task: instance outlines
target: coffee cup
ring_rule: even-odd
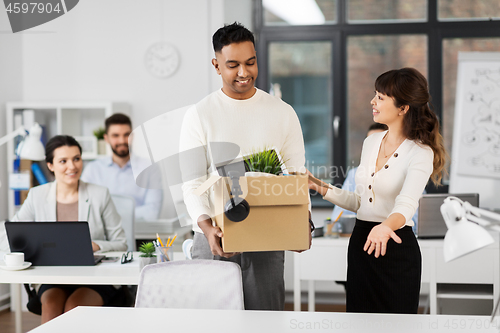
[[[22,252],[11,252],[13,253],[8,253],[4,255],[4,261],[6,266],[15,267],[22,266],[24,262],[24,253]]]

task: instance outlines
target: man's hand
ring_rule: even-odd
[[[198,218],[198,224],[208,241],[213,255],[217,255],[225,258],[229,258],[240,253],[237,252],[227,253],[222,250],[221,243],[221,239],[223,234],[220,228],[212,225],[212,221],[210,217],[206,215],[203,215]]]

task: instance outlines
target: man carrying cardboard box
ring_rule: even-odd
[[[221,246],[222,230],[213,224],[214,208],[213,192],[208,191],[199,196],[193,192],[207,180],[210,174],[216,174],[215,166],[237,148],[237,153],[244,155],[270,147],[276,147],[284,158],[289,171],[305,171],[305,153],[302,133],[298,117],[291,106],[255,87],[258,70],[254,38],[253,33],[236,22],[218,29],[213,36],[213,44],[215,55],[212,63],[217,73],[222,77],[223,88],[209,95],[187,111],[181,128],[180,151],[189,152],[187,160],[181,161],[184,181],[182,188],[188,212],[195,223],[192,228],[195,232],[193,246],[193,259],[228,260],[238,263],[242,269],[245,309],[254,310],[284,310],[284,251],[274,251],[231,253],[224,252]]]

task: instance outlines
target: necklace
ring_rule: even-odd
[[[385,148],[387,139],[387,135],[384,139],[383,146],[383,154],[384,158],[388,158],[391,155],[398,149],[402,142],[389,154],[386,154],[386,150]]]

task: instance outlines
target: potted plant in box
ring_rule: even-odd
[[[278,155],[275,149],[267,149],[267,148],[260,152],[255,152],[248,156],[244,157],[245,167],[247,171],[245,175],[248,176],[256,176],[265,174],[278,175],[282,173],[282,169],[284,162]]]

